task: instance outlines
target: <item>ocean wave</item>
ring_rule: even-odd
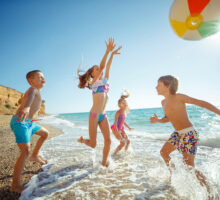
[[[59,128],[61,129],[65,127],[74,128],[75,126],[75,124],[74,123],[64,119],[59,119],[61,118],[56,117],[56,115],[49,115],[51,116],[46,116],[41,119],[43,120],[39,122],[47,124],[54,126],[53,127]]]
[[[206,127],[201,127],[199,130],[199,144],[200,146],[204,146],[216,148],[220,148],[220,131],[216,133],[216,130],[220,130],[220,126],[218,122],[219,118],[217,116],[214,121],[213,119],[209,124],[210,133],[206,133],[208,132]],[[76,125],[75,123],[68,121],[70,120],[61,119],[55,115],[53,115],[49,116],[43,117],[41,122],[53,126],[62,130],[65,131],[70,130],[68,131],[73,131],[76,129],[82,130],[85,135],[88,135],[88,126],[84,125]],[[126,130],[126,133],[133,138],[138,137],[142,137],[143,139],[160,141],[164,142],[168,140],[171,134],[172,133],[165,133],[155,132],[136,130],[130,131]],[[98,128],[98,132],[100,133],[100,131]],[[201,132],[200,134],[200,130],[201,128]],[[206,131],[203,130],[205,129]]]

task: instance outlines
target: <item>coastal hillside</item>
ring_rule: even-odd
[[[24,94],[14,89],[10,88],[0,85],[0,114],[14,114],[17,109],[19,105],[18,101],[23,95]],[[40,108],[39,114],[45,114],[45,101],[43,99],[41,106],[41,110]]]

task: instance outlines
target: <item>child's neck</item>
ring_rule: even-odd
[[[169,99],[173,97],[174,95],[170,93],[169,93],[162,95],[166,98],[164,99]]]
[[[33,85],[29,85],[34,88],[35,88],[39,91],[41,91],[41,88],[39,88]]]

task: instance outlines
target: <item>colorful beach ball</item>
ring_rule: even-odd
[[[214,34],[220,31],[220,0],[174,0],[174,2],[171,8],[170,13],[170,23],[176,34],[180,37],[187,40],[199,40]]]

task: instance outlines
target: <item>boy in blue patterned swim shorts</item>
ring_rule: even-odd
[[[159,119],[156,114],[150,119],[151,123],[164,123],[171,122],[175,130],[171,135],[167,142],[163,146],[160,153],[165,162],[168,167],[170,167],[170,153],[177,149],[183,156],[184,162],[189,166],[194,167],[194,161],[197,149],[198,141],[198,134],[192,124],[189,120],[186,109],[186,104],[193,104],[207,109],[219,115],[220,115],[220,110],[211,104],[207,102],[190,97],[183,94],[177,94],[178,84],[178,79],[170,75],[166,75],[168,76],[163,76],[159,78],[157,87],[156,88],[158,95],[162,95],[166,98],[161,102],[165,115],[163,118]],[[202,185],[206,185],[208,192],[209,189],[204,176],[197,170],[195,170],[196,176]]]
[[[31,87],[28,89],[20,101],[20,105],[15,115],[12,117],[10,125],[13,132],[15,136],[17,145],[19,146],[20,154],[16,162],[14,169],[13,181],[12,182],[11,191],[21,193],[25,187],[20,183],[20,178],[24,167],[25,161],[28,157],[30,153],[30,141],[33,134],[41,136],[40,137],[37,142],[32,154],[29,159],[31,161],[37,162],[42,165],[47,163],[39,157],[39,151],[41,147],[45,141],[48,137],[48,131],[44,128],[34,122],[34,119],[38,112],[41,106],[41,99],[40,90],[44,87],[45,81],[44,77],[41,71],[36,70],[29,72],[26,76],[27,80]]]

